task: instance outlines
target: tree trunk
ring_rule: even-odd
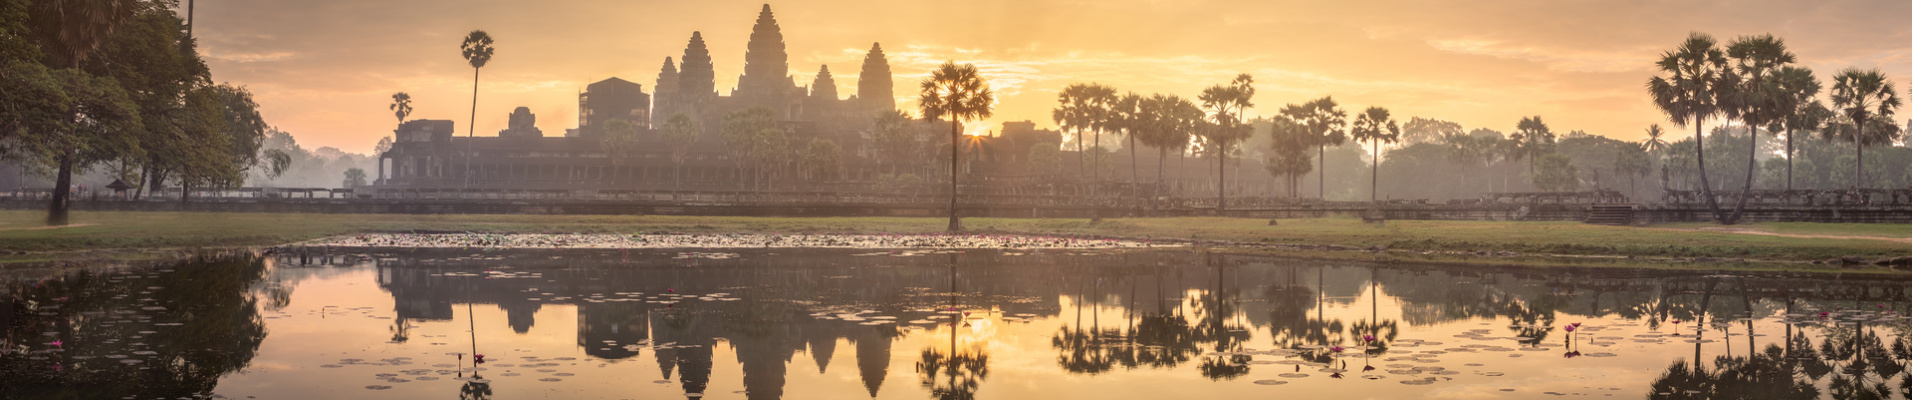
[[[957,208],[957,176],[958,172],[960,123],[960,119],[952,114],[952,130],[950,136],[951,155],[950,184],[950,201],[948,213],[949,217],[948,231],[955,232],[962,230]]]
[[[470,119],[468,122],[468,138],[475,138],[475,115],[478,91],[479,74],[480,68],[474,68],[474,83]],[[464,154],[465,161],[465,169],[463,175],[463,188],[469,188],[470,182],[470,163],[474,156],[471,152],[473,151],[472,144],[468,140],[467,145],[466,154]]]
[[[1319,196],[1321,200],[1325,201],[1325,145],[1318,145],[1318,162],[1319,168],[1317,168],[1318,180],[1318,186]]]
[[[1787,160],[1786,190],[1790,192],[1793,188],[1793,167],[1794,161],[1793,130],[1789,125],[1786,135],[1786,149],[1785,153]]]
[[[1723,221],[1725,217],[1719,208],[1717,200],[1713,195],[1709,180],[1706,173],[1704,153],[1703,149],[1704,147],[1703,125],[1700,118],[1696,117],[1694,123],[1696,131],[1696,158],[1701,186],[1700,191],[1716,220]]]
[[[1866,121],[1855,121],[1855,125],[1859,127],[1855,137],[1855,149],[1856,153],[1855,166],[1855,178],[1852,187],[1862,189],[1868,187],[1864,178],[1863,163],[1863,139]],[[1860,203],[1863,204],[1868,200],[1865,195],[1860,195]]]
[[[1372,142],[1373,147],[1371,161],[1371,202],[1375,202],[1378,201],[1378,155],[1379,145],[1378,140]]]
[[[1219,140],[1215,142],[1218,144],[1216,153],[1218,160],[1218,193],[1217,216],[1223,216],[1225,209],[1226,164],[1226,147],[1225,142]]]
[[[1132,129],[1128,134],[1129,144],[1128,146],[1131,151],[1131,164],[1132,176],[1130,184],[1131,188],[1131,199],[1139,198],[1139,175],[1138,168],[1139,160],[1137,157],[1135,142],[1135,134]]]
[[[1749,124],[1747,128],[1749,135],[1749,149],[1747,173],[1741,193],[1732,213],[1725,219],[1721,220],[1722,224],[1729,225],[1735,224],[1743,214],[1746,205],[1753,185],[1757,154],[1758,134],[1757,129]]]
[[[69,150],[64,155],[60,156],[55,185],[51,198],[46,225],[53,226],[61,226],[69,224],[69,205],[72,174],[74,168],[73,151]]]
[[[1159,210],[1159,204],[1157,203],[1162,196],[1164,181],[1167,147],[1159,148],[1158,165],[1158,175],[1156,181],[1155,194],[1150,198],[1151,209]]]

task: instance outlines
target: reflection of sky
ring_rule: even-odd
[[[959,299],[972,314],[967,325],[942,323],[904,330],[881,356],[889,357],[878,399],[919,399],[928,396],[913,368],[926,348],[948,351],[952,332],[957,352],[988,355],[990,372],[977,391],[980,398],[1256,398],[1274,395],[1345,398],[1518,399],[1553,392],[1636,398],[1671,363],[1691,357],[1695,346],[1685,342],[1590,344],[1593,337],[1623,337],[1651,333],[1646,326],[1611,313],[1601,317],[1586,316],[1595,296],[1609,299],[1601,308],[1624,306],[1612,299],[1641,293],[1574,291],[1555,319],[1555,326],[1582,321],[1587,328],[1577,342],[1582,353],[1611,352],[1620,356],[1562,358],[1568,335],[1556,328],[1545,341],[1550,350],[1442,354],[1434,364],[1376,358],[1370,363],[1441,366],[1462,373],[1426,387],[1399,384],[1412,376],[1370,372],[1390,376],[1379,380],[1359,380],[1361,358],[1345,358],[1352,370],[1346,379],[1331,379],[1313,367],[1301,367],[1307,378],[1278,378],[1276,374],[1296,372],[1293,365],[1251,365],[1246,376],[1215,382],[1198,374],[1199,355],[1173,368],[1116,368],[1098,375],[1074,375],[1059,367],[1051,338],[1065,326],[1098,324],[1104,329],[1127,330],[1131,314],[1155,311],[1160,303],[1195,323],[1204,297],[1218,286],[1239,297],[1227,298],[1227,326],[1250,330],[1244,349],[1270,350],[1270,303],[1261,297],[1261,286],[1295,283],[1340,299],[1304,313],[1350,324],[1358,320],[1409,321],[1407,310],[1462,306],[1478,298],[1442,294],[1503,293],[1532,305],[1540,294],[1556,294],[1541,279],[1505,274],[1486,279],[1441,271],[1389,270],[1276,263],[1231,267],[1218,283],[1212,267],[1162,267],[1172,273],[1111,274],[1084,279],[1053,270],[1068,264],[1066,256],[990,259],[970,254],[960,285],[1005,292]],[[523,266],[512,270],[542,272],[545,276],[515,281],[439,276],[408,283],[438,288],[452,304],[449,319],[414,320],[409,342],[390,344],[394,298],[372,267],[278,268],[271,273],[300,276],[290,308],[264,313],[268,336],[246,371],[223,378],[216,392],[231,397],[254,395],[264,398],[409,398],[450,396],[462,382],[448,379],[387,384],[373,375],[458,363],[449,353],[470,351],[468,296],[508,299],[523,293],[473,294],[459,288],[535,287],[561,295],[637,291],[655,293],[664,286],[691,288],[695,281],[784,282],[782,289],[727,288],[745,301],[678,303],[687,309],[751,304],[778,311],[786,299],[826,299],[771,317],[794,321],[788,326],[769,327],[772,337],[744,337],[732,331],[758,322],[733,314],[700,320],[702,331],[715,334],[707,399],[741,398],[752,364],[767,358],[752,351],[790,351],[768,357],[781,375],[781,391],[787,399],[859,398],[867,392],[856,340],[882,340],[854,322],[810,320],[807,307],[881,310],[903,322],[932,314],[893,311],[911,307],[947,307],[946,292],[912,298],[913,288],[946,287],[949,278],[936,257],[904,257],[876,272],[854,266],[860,263],[889,264],[880,258],[814,258],[785,255],[776,270],[762,269],[761,258],[745,257],[734,265],[711,264],[695,269],[647,270],[640,266]],[[506,324],[505,310],[490,302],[474,305],[479,352],[487,355],[495,398],[672,398],[683,395],[680,382],[658,383],[657,349],[641,349],[635,357],[612,361],[590,357],[579,344],[579,316],[602,304],[653,305],[546,300],[534,313],[535,325],[521,335]],[[1412,354],[1478,344],[1515,347],[1506,317],[1451,315],[1401,325],[1400,338],[1443,343],[1394,349]],[[1745,326],[1734,324],[1729,337],[1710,329],[1700,350],[1705,361],[1726,353],[1745,354]],[[1761,301],[1755,308],[1758,347],[1778,342],[1780,309]],[[1744,303],[1723,283],[1713,297],[1713,312],[1738,314]],[[376,360],[411,356],[412,365],[320,367],[350,358]],[[524,355],[548,359],[572,357],[550,367],[524,367]],[[1665,298],[1691,308],[1701,296],[1686,292]],[[1499,339],[1481,341],[1454,336],[1478,328]],[[1633,277],[1632,289],[1653,287],[1652,277]],[[818,368],[821,348],[830,350],[828,371]],[[1250,382],[1267,379],[1288,380],[1285,386],[1262,386]],[[536,369],[572,374],[557,382],[538,381],[554,375]],[[1033,321],[1006,320],[1018,313],[1039,313]],[[459,270],[426,264],[403,267],[442,271]],[[851,276],[835,287],[821,276]],[[817,334],[835,346],[809,347]],[[1365,280],[1370,272],[1383,280],[1377,289]],[[859,300],[888,298],[905,307]],[[996,302],[1032,296],[1035,303]],[[390,390],[367,390],[366,385],[391,385]],[[1478,376],[1479,371],[1503,372],[1501,377]],[[1502,283],[1491,287],[1475,283],[1491,279]],[[1874,328],[1891,340],[1892,328]],[[1165,300],[1153,294],[1161,282]],[[649,329],[666,329],[653,318]],[[1254,360],[1283,360],[1259,354]],[[460,286],[473,281],[494,286]],[[1098,269],[1070,269],[1094,275]]]

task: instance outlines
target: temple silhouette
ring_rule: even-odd
[[[523,106],[510,113],[509,127],[489,137],[458,136],[452,120],[412,120],[397,126],[392,149],[381,154],[374,186],[389,188],[584,189],[734,189],[745,175],[719,139],[724,114],[755,107],[771,109],[793,148],[820,138],[844,148],[842,181],[867,181],[879,174],[872,135],[877,114],[897,110],[890,66],[880,43],[872,44],[862,64],[853,95],[841,99],[829,65],[819,65],[815,79],[805,87],[792,77],[783,34],[767,3],[758,15],[748,41],[743,72],[727,95],[718,93],[710,50],[700,32],[692,32],[680,58],[665,57],[649,94],[641,84],[614,77],[590,84],[579,94],[578,125],[560,137],[548,136],[534,126],[537,117]],[[700,132],[682,165],[682,183],[678,183],[678,168],[659,130],[668,117],[681,113],[694,119]],[[1061,136],[1026,123],[1003,129],[1003,156],[1018,159],[1030,144],[1041,142],[1060,144]],[[608,122],[623,119],[639,128],[636,153],[614,158],[601,142]],[[925,129],[938,126],[918,119]]]

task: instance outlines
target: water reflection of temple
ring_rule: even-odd
[[[1130,369],[1187,367],[1210,379],[1230,379],[1244,375],[1253,367],[1233,358],[1199,357],[1203,353],[1233,351],[1271,341],[1282,346],[1355,344],[1363,334],[1391,338],[1403,327],[1473,319],[1506,320],[1507,335],[1546,339],[1558,315],[1611,316],[1648,321],[1782,313],[1788,305],[1879,303],[1905,308],[1907,283],[1823,277],[1776,279],[1729,279],[1711,275],[1610,270],[1497,270],[1387,267],[1355,263],[1328,264],[1248,257],[1204,256],[1179,252],[1143,252],[1082,255],[973,251],[958,256],[860,257],[845,251],[781,258],[771,251],[748,251],[729,259],[679,259],[674,252],[631,253],[576,251],[561,253],[532,252],[459,259],[424,253],[378,261],[380,286],[392,293],[400,316],[418,319],[448,319],[456,303],[493,304],[513,315],[506,323],[522,333],[533,325],[533,312],[550,303],[577,307],[577,345],[590,356],[610,361],[640,359],[646,347],[624,346],[633,343],[674,344],[651,351],[661,379],[676,380],[685,393],[702,393],[712,380],[714,362],[734,362],[742,368],[741,380],[750,399],[782,398],[791,367],[830,371],[840,341],[846,341],[866,390],[875,397],[894,368],[912,368],[908,362],[893,366],[891,355],[899,329],[814,318],[812,312],[872,309],[891,316],[950,306],[1065,319],[1056,338],[1059,366],[1074,373],[1093,374]],[[624,292],[662,293],[673,289],[680,293],[733,293],[740,301],[668,303],[590,301],[591,295]],[[1363,296],[1399,302],[1398,317],[1328,309],[1352,307]],[[946,363],[964,356],[986,361],[986,356],[957,347],[924,349],[926,361]],[[537,279],[487,279],[456,274],[490,270],[540,273]],[[928,388],[973,394],[973,385],[944,376]],[[736,360],[712,360],[715,345],[733,348]],[[791,363],[800,353],[812,363]],[[1112,310],[1122,318],[1102,318]]]

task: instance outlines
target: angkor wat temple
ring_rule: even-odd
[[[460,137],[451,120],[413,120],[399,125],[392,149],[381,154],[375,187],[397,189],[544,189],[701,190],[741,190],[745,174],[719,138],[724,114],[753,107],[772,109],[792,148],[799,148],[816,138],[834,142],[841,150],[842,171],[829,181],[812,184],[845,186],[876,180],[881,173],[872,130],[878,114],[897,109],[890,67],[879,43],[872,45],[862,65],[854,94],[841,99],[829,67],[819,65],[815,80],[806,88],[792,77],[782,31],[767,4],[756,19],[746,50],[744,72],[726,96],[718,92],[710,52],[700,32],[692,32],[680,58],[665,57],[650,94],[640,84],[614,77],[588,85],[579,96],[578,126],[561,137],[547,136],[534,126],[535,116],[520,106],[510,116],[509,128],[489,137]],[[701,132],[682,164],[676,163],[659,132],[666,118],[679,113],[692,117]],[[1033,124],[1005,125],[1004,135],[990,140],[1013,149],[997,152],[1005,159],[1022,159],[1033,142],[1060,143],[1061,136],[1052,131],[1035,130]],[[637,151],[613,157],[601,139],[608,122],[622,119],[639,127]],[[914,123],[925,131],[941,126],[918,120]]]

